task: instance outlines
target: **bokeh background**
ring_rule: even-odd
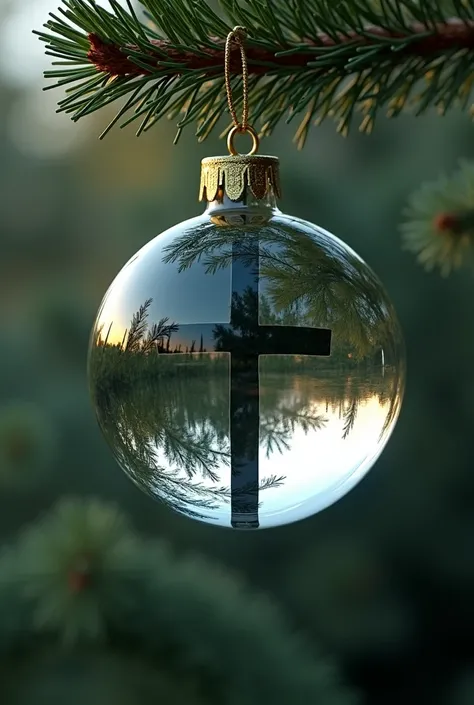
[[[474,487],[473,454],[474,323],[472,311],[474,281],[469,271],[442,280],[436,273],[427,275],[401,247],[398,227],[408,195],[423,182],[455,169],[459,159],[474,156],[470,116],[453,111],[443,118],[432,112],[421,118],[405,115],[390,122],[380,117],[373,135],[340,137],[331,122],[313,130],[302,153],[293,146],[291,129],[283,126],[265,141],[264,152],[281,156],[284,192],[283,210],[317,223],[345,240],[376,270],[392,298],[405,332],[408,352],[408,384],[400,421],[382,457],[364,481],[344,499],[313,518],[285,528],[248,534],[217,529],[177,516],[140,493],[120,471],[99,432],[88,397],[85,363],[90,329],[103,294],[117,272],[135,251],[164,229],[203,210],[197,199],[200,158],[224,151],[216,135],[200,146],[189,129],[174,147],[175,126],[164,122],[137,140],[132,129],[114,129],[102,143],[97,137],[113,114],[113,106],[76,124],[55,112],[60,91],[43,92],[44,47],[30,32],[39,28],[58,4],[52,0],[0,1],[0,540],[6,546],[66,495],[116,503],[142,536],[167,541],[177,556],[198,553],[277,601],[292,630],[303,632],[319,659],[335,660],[341,679],[368,705],[470,705],[474,700]],[[61,681],[69,703],[84,702],[85,695],[67,677],[69,662],[43,682],[34,671],[29,695],[11,685],[2,702],[9,705],[50,702]],[[140,655],[122,667],[139,681]],[[92,678],[100,684],[107,669],[97,660]],[[166,696],[154,691],[136,702],[160,702]],[[106,689],[96,702],[123,702]],[[39,673],[48,667],[30,654]],[[189,668],[182,662],[181,677],[186,680]],[[272,680],[271,665],[263,675]]]

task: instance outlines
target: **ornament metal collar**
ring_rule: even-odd
[[[213,201],[224,194],[233,201],[239,201],[248,187],[256,199],[263,199],[271,189],[276,197],[281,197],[281,191],[279,169],[279,159],[273,156],[253,155],[222,156],[208,157],[202,160],[201,169],[201,179],[199,200]]]

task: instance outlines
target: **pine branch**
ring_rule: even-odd
[[[355,398],[350,401],[350,403],[347,409],[344,413],[343,420],[344,418],[343,434],[342,439],[347,439],[354,427],[358,412],[360,403],[359,398]]]
[[[144,304],[140,307],[139,311],[133,316],[125,348],[128,351],[138,351],[143,344],[143,339],[148,325],[147,321],[149,309],[153,299],[147,299]]]
[[[141,685],[151,684],[158,702],[244,705],[304,705],[316,702],[320,705],[356,705],[360,698],[341,682],[340,670],[293,629],[278,607],[267,596],[252,592],[247,585],[206,560],[196,557],[179,557],[165,542],[147,540],[138,535],[119,509],[96,500],[64,500],[33,525],[26,528],[15,542],[0,554],[0,612],[2,616],[0,643],[6,655],[2,684],[3,702],[38,702],[36,685],[44,673],[68,670],[67,693],[56,689],[56,702],[70,701],[71,680],[81,686],[93,678],[100,688],[86,691],[95,702],[126,702],[145,702]],[[112,690],[101,667],[101,658],[119,659],[120,672],[110,673],[120,685]],[[15,656],[17,669],[27,658],[36,668],[11,672],[11,655]],[[142,665],[130,684],[126,672],[133,672],[133,663]],[[60,642],[68,639],[69,650],[60,650]],[[274,486],[280,479],[272,475],[267,486]],[[193,685],[199,686],[199,697],[195,700]],[[171,692],[166,686],[167,681],[173,685]]]
[[[263,3],[257,0],[221,0],[224,20],[202,0],[140,0],[148,19],[142,24],[128,0],[128,11],[110,0],[111,12],[95,4],[94,0],[63,0],[64,7],[44,25],[49,32],[36,32],[47,45],[47,53],[59,59],[58,68],[45,74],[58,80],[55,86],[72,85],[58,107],[76,120],[119,99],[129,97],[101,136],[122,119],[121,127],[140,120],[137,135],[149,129],[164,116],[178,120],[178,136],[185,126],[194,123],[199,140],[205,139],[227,109],[223,78],[225,37],[234,24],[244,24],[249,30],[247,48],[250,76],[251,113],[253,121],[260,121],[260,132],[268,135],[282,119],[300,121],[296,134],[297,144],[302,147],[314,119],[319,123],[328,116],[335,118],[340,131],[346,135],[356,110],[362,113],[361,129],[369,132],[381,107],[393,117],[409,106],[416,106],[417,115],[434,106],[443,113],[457,103],[466,108],[471,94],[474,41],[474,0],[381,0],[369,3],[358,0],[345,0],[335,3],[324,0],[276,0]],[[236,88],[240,84],[238,51],[231,63]]]
[[[56,455],[58,440],[53,422],[42,409],[31,403],[11,402],[0,406],[0,487],[4,490],[20,489],[27,485],[43,482]]]
[[[248,49],[249,74],[268,74],[269,67],[276,70],[286,68],[294,70],[304,68],[314,61],[316,49],[339,47],[343,50],[349,50],[355,42],[369,50],[375,48],[380,55],[389,54],[393,51],[392,43],[397,40],[403,40],[395,59],[398,60],[408,55],[422,57],[451,50],[470,49],[474,48],[474,28],[465,22],[447,24],[441,23],[435,26],[436,31],[427,34],[427,27],[420,23],[414,23],[408,28],[412,38],[412,42],[406,43],[406,34],[391,31],[381,27],[368,25],[362,32],[351,31],[343,34],[339,33],[334,37],[320,32],[316,40],[303,42],[298,50],[275,52],[269,47],[255,46],[250,45]],[[131,45],[123,47],[113,43],[108,43],[95,34],[89,34],[90,47],[88,59],[101,71],[111,76],[144,75],[152,74],[159,63],[173,63],[168,72],[171,76],[180,68],[206,71],[210,77],[223,73],[225,41],[214,37],[215,46],[196,51],[177,48],[168,40],[150,40],[148,61],[138,64],[126,55],[130,52],[138,52],[140,47]],[[241,74],[241,62],[235,53],[231,60],[230,69],[232,73]]]

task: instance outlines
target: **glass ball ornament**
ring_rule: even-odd
[[[304,519],[326,508],[348,493],[377,461],[395,426],[403,397],[405,373],[404,343],[396,313],[383,287],[368,265],[344,242],[318,226],[280,211],[276,199],[280,194],[278,159],[273,157],[240,155],[205,159],[202,166],[201,198],[207,202],[203,214],[172,227],[148,243],[123,267],[104,297],[92,332],[88,365],[91,392],[99,423],[119,465],[140,489],[184,515],[219,526],[248,529],[273,527]]]

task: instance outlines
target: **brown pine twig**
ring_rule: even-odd
[[[392,56],[395,63],[409,56],[431,57],[456,50],[474,50],[474,22],[466,22],[456,19],[452,20],[429,27],[419,23],[413,23],[410,27],[410,33],[394,32],[375,26],[367,26],[364,35],[353,31],[338,35],[337,43],[332,37],[322,33],[318,36],[318,42],[308,40],[308,52],[302,50],[290,55],[278,55],[270,49],[248,45],[246,49],[249,67],[249,73],[257,75],[268,73],[270,64],[276,68],[303,68],[318,59],[314,49],[318,47],[344,46],[355,41],[361,46],[377,46],[377,39],[391,39],[398,40],[410,37],[410,42],[399,51],[394,52],[389,43],[377,55],[377,61],[384,57]],[[136,64],[127,56],[127,49],[137,51],[138,47],[130,45],[122,47],[104,40],[96,34],[89,34],[90,47],[88,58],[100,71],[112,76],[141,75],[151,74],[165,61],[182,64],[183,68],[208,71],[210,77],[223,71],[225,43],[222,39],[211,39],[217,44],[215,48],[205,47],[194,53],[177,49],[167,40],[150,39],[150,71]],[[230,64],[231,72],[237,74],[241,72],[240,57],[238,51]],[[169,67],[169,74],[180,73],[176,67]],[[431,30],[433,34],[427,37],[426,32]]]

